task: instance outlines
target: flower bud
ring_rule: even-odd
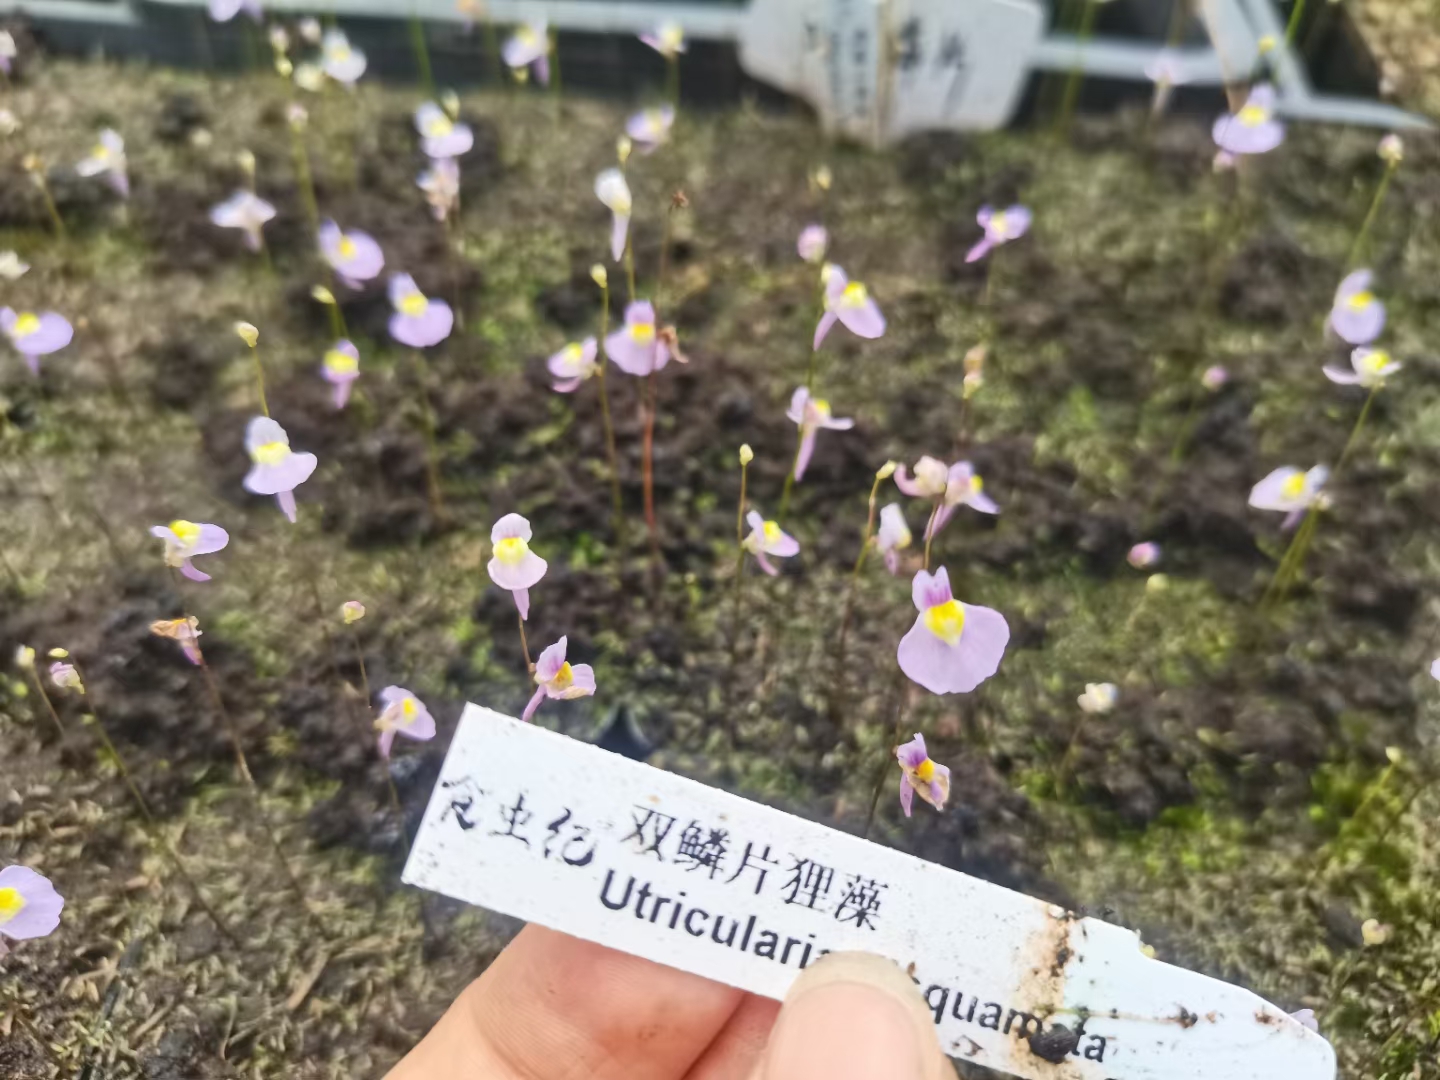
[[[875,472],[876,479],[883,480],[890,478],[896,471],[899,463],[892,460],[888,460]]]
[[[742,467],[747,466],[753,461],[754,455],[753,451],[749,444],[742,444],[739,450],[739,460]]]
[[[21,645],[16,650],[14,658],[15,664],[19,667],[26,670],[33,669],[35,663],[36,653],[34,649],[25,645]]]
[[[604,289],[608,288],[608,274],[606,269],[601,263],[595,263],[590,270],[590,275],[592,279],[600,288]]]
[[[439,103],[446,114],[452,119],[458,119],[460,110],[460,101],[457,93],[453,90],[444,90],[439,97]]]
[[[1149,576],[1146,580],[1145,586],[1147,593],[1161,593],[1165,591],[1169,588],[1169,580],[1167,575],[1163,573],[1157,573]]]
[[[814,169],[811,173],[811,181],[816,189],[823,191],[828,191],[831,186],[833,178],[832,173],[828,165],[821,164]]]
[[[966,373],[963,379],[962,399],[967,400],[973,398],[984,385],[984,377],[980,371]]]
[[[1221,388],[1229,379],[1228,371],[1223,366],[1215,365],[1206,369],[1201,378],[1201,382],[1205,389],[1215,391]]]
[[[1383,924],[1372,918],[1364,921],[1361,927],[1361,933],[1363,944],[1368,947],[1373,947],[1385,944],[1390,938],[1393,928],[1387,924]]]
[[[286,118],[291,129],[298,132],[305,129],[308,119],[308,114],[304,107],[297,103],[292,102],[286,109]]]
[[[50,666],[49,671],[52,683],[59,689],[67,691],[72,690],[82,695],[86,692],[78,671],[73,665],[57,661]]]
[[[252,152],[247,149],[238,152],[236,156],[236,161],[241,170],[249,177],[253,179],[256,168],[256,160]]]
[[[1257,43],[1259,54],[1263,56],[1267,55],[1275,50],[1278,46],[1278,39],[1273,35],[1263,35]]]
[[[61,647],[56,647],[49,650],[47,655],[53,659],[65,659],[69,657],[69,651]]]
[[[981,373],[988,355],[988,344],[982,343],[974,346],[967,351],[963,361],[964,369],[967,375]]]
[[[299,35],[304,41],[312,45],[320,42],[322,33],[321,26],[318,20],[313,17],[304,17],[298,24]]]
[[[317,285],[312,288],[311,293],[312,298],[318,302],[328,306],[335,306],[336,300],[332,292],[326,287],[322,285]]]
[[[1403,751],[1400,747],[1390,746],[1385,748],[1385,754],[1388,762],[1393,765],[1398,765],[1406,758]]]
[[[617,139],[616,148],[618,161],[622,168],[626,165],[633,149],[633,144],[631,139],[626,135],[622,135]]]
[[[1393,168],[1400,164],[1404,156],[1404,143],[1399,135],[1392,133],[1383,137],[1378,144],[1377,152],[1381,159]]]
[[[234,332],[252,349],[256,347],[258,339],[258,329],[253,325],[246,322],[238,322],[234,324]]]
[[[287,52],[289,47],[289,37],[283,26],[274,25],[269,28],[268,39],[272,49],[278,54],[283,54]]]
[[[289,79],[295,70],[293,63],[286,57],[282,55],[277,55],[275,61],[275,68],[278,75],[282,78]]]
[[[341,613],[343,621],[346,625],[350,625],[362,619],[366,613],[364,605],[358,601],[352,600],[344,603],[341,607]]]
[[[24,155],[22,159],[22,167],[28,172],[33,174],[38,172],[43,168],[41,160],[37,154],[32,152]]]

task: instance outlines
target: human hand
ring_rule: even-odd
[[[524,929],[481,977],[470,985],[420,1044],[388,1074],[387,1080],[955,1080],[955,1073],[941,1052],[932,1018],[913,982],[890,961],[865,953],[832,953],[802,971],[783,1004],[531,924]]]

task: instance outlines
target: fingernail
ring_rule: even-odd
[[[911,980],[891,961],[865,953],[833,953],[805,970],[790,989],[774,1030],[762,1074],[765,1080],[927,1080],[939,1076],[940,1054],[932,1020]]]

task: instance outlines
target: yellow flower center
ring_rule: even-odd
[[[518,537],[503,538],[495,544],[494,553],[496,558],[507,565],[518,565],[529,554],[528,541]]]
[[[781,539],[782,533],[776,521],[764,521],[762,531],[765,543],[770,544],[776,543]]]
[[[355,242],[347,236],[341,236],[338,246],[339,255],[344,258],[352,258],[356,253],[357,248]]]
[[[415,720],[417,716],[417,706],[414,698],[407,697],[402,700],[400,708],[400,723],[405,726],[411,725]]]
[[[91,153],[91,157],[102,162],[108,162],[110,157],[109,149],[102,144],[97,143],[92,149]]]
[[[427,120],[425,134],[429,137],[444,137],[453,131],[454,125],[452,121],[442,113],[438,113]]]
[[[550,681],[550,685],[557,690],[564,690],[570,687],[573,683],[574,679],[572,667],[568,662],[564,662],[556,674]]]
[[[653,342],[656,336],[656,326],[652,323],[636,323],[629,328],[633,340],[639,344],[647,345]]]
[[[1375,350],[1364,357],[1361,363],[1365,371],[1370,374],[1379,374],[1380,370],[1391,361],[1388,352],[1381,350]]]
[[[830,406],[827,400],[823,399],[815,399],[812,403],[816,414],[821,419],[829,419],[832,415]]]
[[[958,602],[953,599],[928,608],[922,617],[926,628],[948,645],[953,646],[960,642],[965,623],[964,610]]]
[[[983,479],[978,475],[972,475],[970,482],[970,488],[972,493],[980,493],[983,489]]]
[[[537,36],[534,32],[528,25],[522,25],[516,29],[515,34],[517,40],[521,43],[528,47],[532,47],[539,42]]]
[[[17,916],[26,906],[26,901],[17,888],[10,887],[0,888],[0,926],[7,924]]]
[[[1285,497],[1292,499],[1299,498],[1303,493],[1305,486],[1305,474],[1298,473],[1286,480],[1282,486],[1282,492]]]
[[[868,296],[867,288],[861,282],[849,282],[842,291],[841,303],[851,307],[860,307],[866,303]]]
[[[199,525],[183,519],[178,519],[170,523],[169,528],[183,547],[193,547],[198,540],[201,532]]]
[[[252,451],[252,459],[259,464],[270,466],[277,465],[284,461],[290,452],[289,444],[282,442],[274,441],[261,444]]]
[[[408,316],[422,316],[428,308],[428,299],[418,291],[402,296],[398,304],[399,311]]]
[[[334,44],[328,50],[329,58],[333,61],[338,62],[342,62],[350,58],[352,51],[348,44]]]
[[[24,312],[17,317],[12,332],[15,337],[22,337],[30,335],[40,330],[40,320],[34,313]]]
[[[339,350],[330,350],[325,353],[323,362],[327,371],[335,375],[348,375],[358,371],[358,360],[349,354]]]
[[[916,778],[921,781],[927,783],[932,782],[935,772],[935,767],[934,762],[927,757],[917,766],[913,770]]]
[[[1253,127],[1264,123],[1270,118],[1267,110],[1257,105],[1247,104],[1237,114],[1238,121],[1244,126]]]
[[[1365,290],[1352,295],[1347,302],[1347,306],[1352,310],[1358,311],[1363,310],[1372,304],[1375,299],[1373,292]]]
[[[678,50],[683,43],[683,29],[677,26],[668,26],[661,30],[660,40],[663,47],[666,51],[673,52]]]
[[[1005,211],[994,212],[990,220],[990,227],[993,232],[1003,233],[1005,229],[1007,220]]]

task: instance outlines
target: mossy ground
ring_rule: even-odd
[[[0,856],[51,874],[70,903],[60,933],[15,951],[0,978],[0,1073],[172,1076],[376,1076],[414,1042],[513,929],[506,921],[399,887],[402,836],[369,735],[353,644],[334,615],[343,599],[366,602],[357,640],[372,688],[398,681],[420,693],[440,719],[440,737],[397,758],[392,772],[412,825],[464,700],[516,713],[529,695],[511,602],[485,578],[489,523],[511,509],[528,515],[551,571],[533,594],[532,648],[568,633],[572,658],[596,665],[596,698],[542,709],[539,721],[590,738],[623,703],[657,747],[650,761],[859,832],[898,717],[955,770],[953,807],[902,820],[887,776],[875,838],[1141,929],[1165,958],[1244,983],[1288,1008],[1314,1007],[1352,1077],[1434,1077],[1440,989],[1435,914],[1434,685],[1424,672],[1436,647],[1438,373],[1428,346],[1440,328],[1437,152],[1417,143],[1396,180],[1370,249],[1391,314],[1386,344],[1408,366],[1378,401],[1293,598],[1267,614],[1258,601],[1285,540],[1274,517],[1246,509],[1248,486],[1274,466],[1336,459],[1361,404],[1318,374],[1345,354],[1319,328],[1380,169],[1370,133],[1297,128],[1282,149],[1232,175],[1211,175],[1207,120],[1082,119],[1065,144],[1036,131],[921,139],[884,154],[828,144],[805,118],[750,111],[683,116],[674,144],[632,165],[641,292],[652,291],[669,192],[685,190],[662,307],[690,360],[661,374],[655,468],[664,574],[651,573],[642,536],[637,385],[611,370],[626,512],[624,544],[613,536],[594,384],[567,398],[549,391],[542,357],[596,324],[600,299],[588,276],[608,232],[590,180],[610,160],[620,109],[522,94],[467,97],[463,113],[476,127],[461,227],[446,235],[414,190],[413,92],[372,87],[311,100],[307,137],[323,212],[378,236],[391,266],[461,304],[463,325],[420,372],[385,339],[383,289],[345,295],[345,315],[363,358],[356,402],[336,415],[316,369],[328,337],[276,79],[218,79],[102,64],[37,64],[6,99],[23,126],[0,150],[10,183],[0,201],[0,240],[34,264],[6,302],[61,310],[77,322],[76,340],[32,381],[13,357],[5,372],[3,645],[67,646],[82,662],[90,695],[58,703],[71,735],[62,743],[18,671],[0,695]],[[999,675],[962,700],[922,697],[895,679],[893,644],[914,618],[907,585],[872,561],[856,587],[845,659],[835,653],[872,475],[881,462],[962,453],[974,461],[1003,512],[994,522],[963,512],[935,543],[960,596],[1004,612],[1013,640]],[[792,247],[801,225],[828,224],[835,258],[871,286],[891,329],[873,344],[834,334],[822,353],[817,385],[856,431],[825,434],[785,523],[803,544],[777,580],[746,574],[736,623],[733,559],[738,444],[752,444],[751,497],[774,514],[795,440],[783,406],[807,369],[815,287]],[[238,318],[259,325],[272,412],[322,467],[301,491],[298,527],[241,489],[243,424],[257,410],[249,356],[229,327]],[[187,610],[200,617],[204,643],[311,914],[280,872],[199,674],[147,625]],[[223,523],[234,537],[203,589],[166,579],[146,527],[178,516]],[[276,201],[272,271],[204,217],[239,181],[235,152],[255,151],[260,192]],[[189,871],[240,944],[227,942],[177,879],[81,717],[88,706],[111,730]],[[125,134],[136,192],[127,211],[65,172],[105,123]],[[1035,230],[979,267],[963,264],[977,205],[1021,198],[1036,210]],[[55,240],[18,159],[41,154],[71,231]],[[436,422],[445,513],[427,507],[421,381]],[[1170,588],[1152,593],[1123,557],[1142,538],[1162,543]],[[1085,682],[1118,682],[1120,707],[1077,731]],[[985,386],[961,421],[962,356],[989,343]],[[1369,917],[1395,926],[1385,946],[1362,949],[1358,926]],[[828,196],[806,188],[807,171],[825,161],[836,177]],[[1232,372],[1219,394],[1197,386],[1211,363]]]

